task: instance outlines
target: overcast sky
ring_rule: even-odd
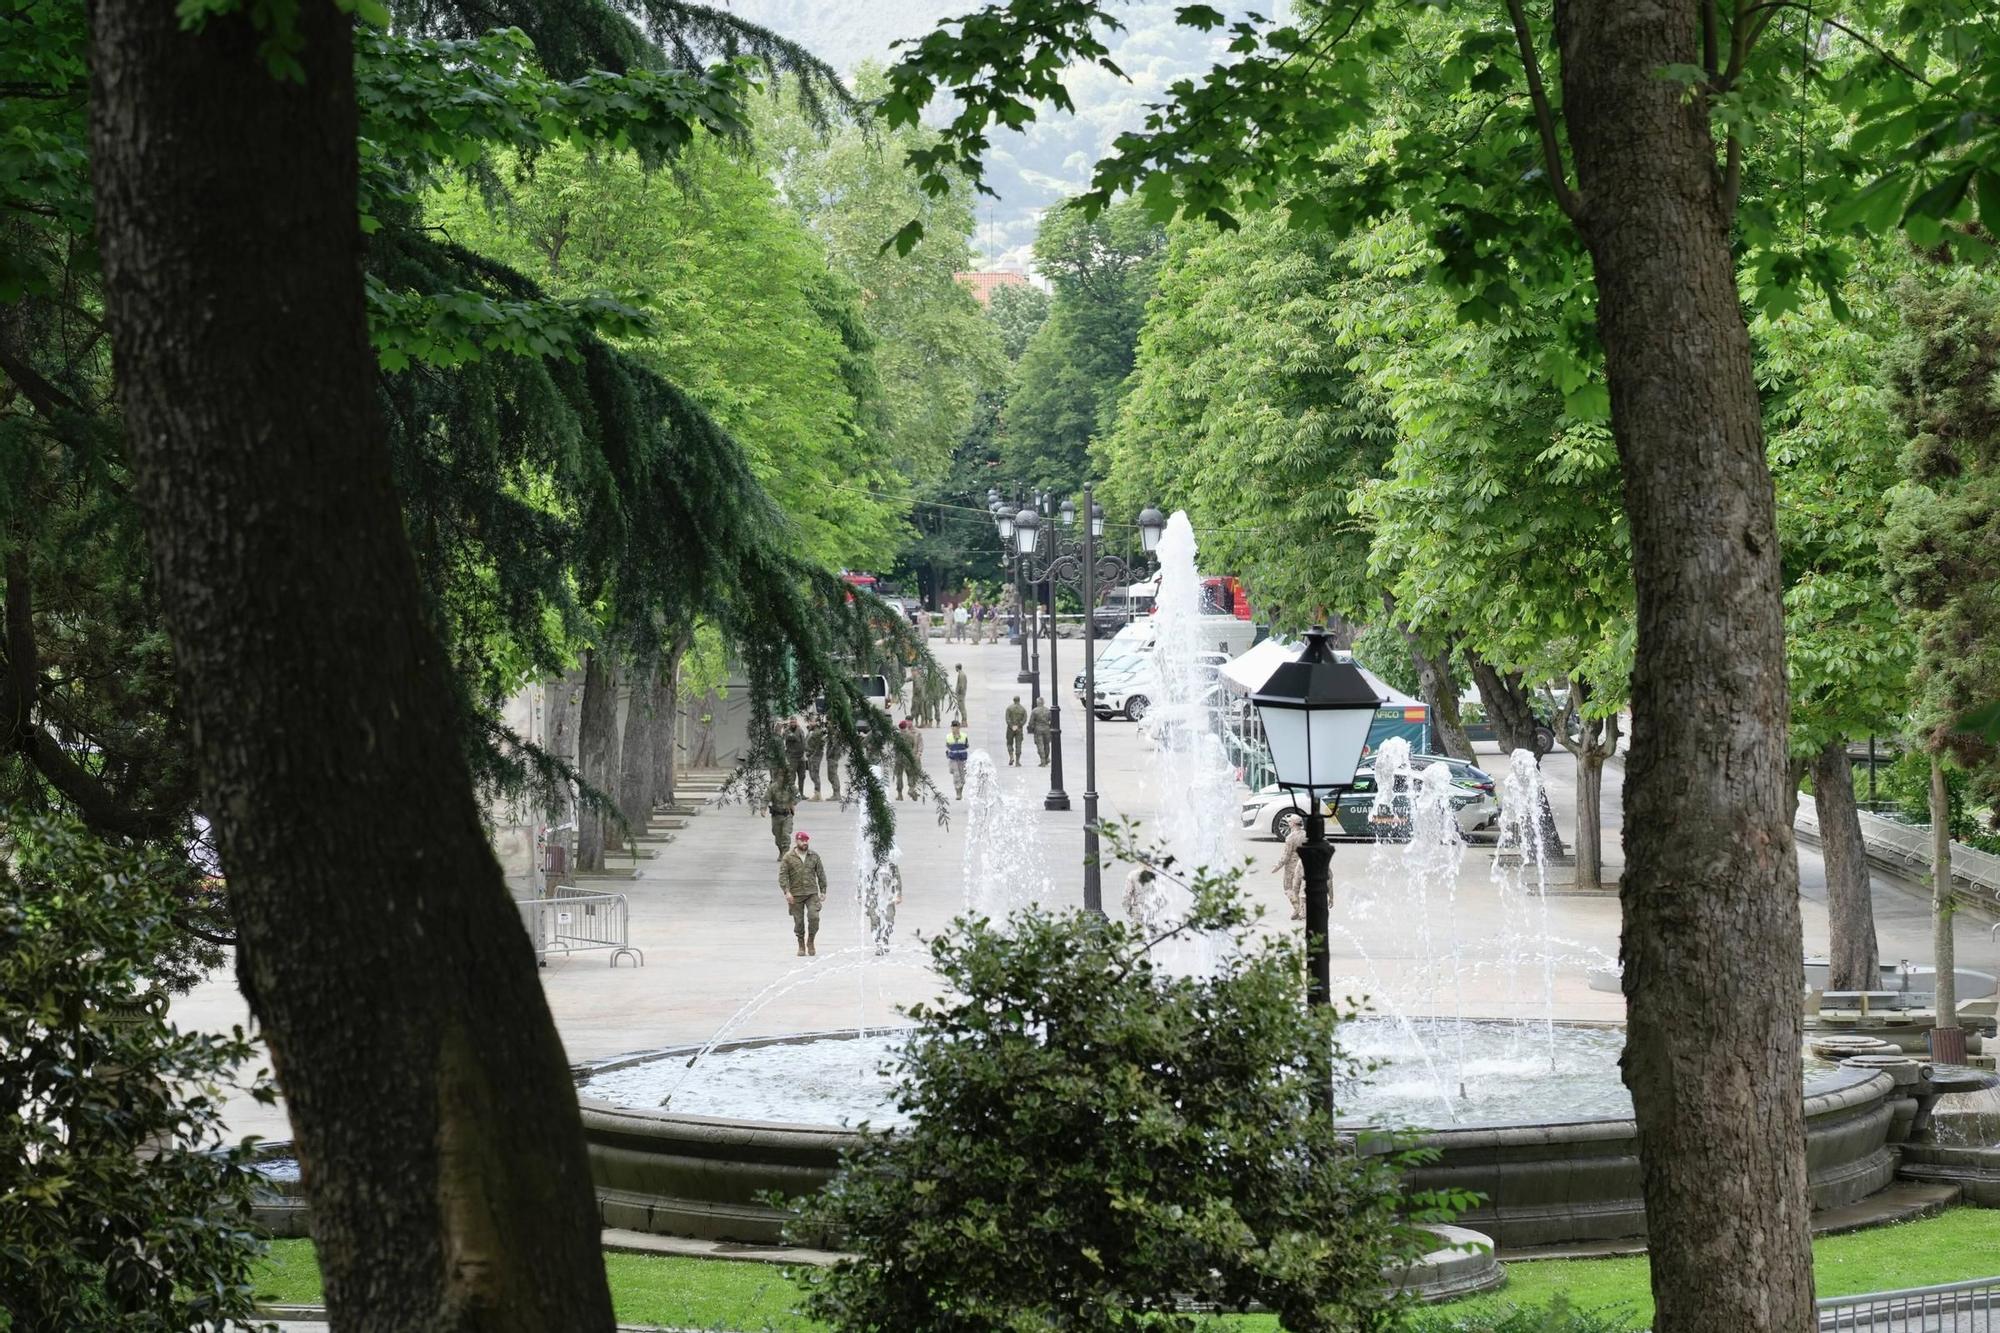
[[[1044,209],[1088,186],[1091,165],[1106,152],[1117,133],[1142,125],[1147,103],[1159,100],[1169,82],[1206,71],[1224,46],[1223,37],[1196,33],[1173,23],[1174,10],[1187,0],[1131,0],[1113,9],[1126,29],[1110,36],[1111,57],[1129,77],[1123,81],[1093,66],[1075,71],[1067,83],[1078,110],[1073,116],[1050,110],[1020,134],[996,130],[988,167],[988,184],[1000,194],[999,200],[980,199],[976,246],[990,266],[1026,269],[1037,220]],[[928,32],[939,19],[977,9],[980,0],[729,0],[731,10],[802,43],[846,73],[866,61],[889,62],[894,41]],[[1233,15],[1242,6],[1217,4]]]

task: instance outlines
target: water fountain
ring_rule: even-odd
[[[1145,724],[1155,749],[1142,804],[1153,811],[1145,826],[1176,867],[1189,872],[1200,866],[1218,870],[1229,863],[1239,801],[1234,770],[1212,723],[1214,677],[1200,656],[1215,645],[1202,643],[1203,595],[1194,530],[1184,512],[1173,513],[1157,547],[1160,573],[1150,665],[1155,693]],[[1187,973],[1212,970],[1217,951],[1228,946],[1225,938],[1176,940],[1161,965]],[[1182,919],[1190,905],[1187,889],[1167,878],[1158,879],[1156,919],[1167,925]]]
[[[988,752],[976,749],[968,757],[965,812],[967,830],[963,861],[965,913],[1003,924],[1010,913],[1039,899],[1054,901],[1053,883],[1040,839],[1040,803],[1017,791],[1007,791]]]
[[[1448,769],[1415,761],[1406,742],[1387,741],[1373,758],[1379,801],[1409,823],[1408,840],[1371,845],[1367,880],[1336,904],[1335,937],[1363,967],[1347,989],[1370,997],[1374,1012],[1342,1027],[1344,1045],[1380,1067],[1336,1100],[1356,1123],[1416,1126],[1437,1160],[1413,1172],[1411,1186],[1473,1189],[1487,1198],[1466,1220],[1507,1248],[1633,1238],[1645,1230],[1633,1122],[1617,1068],[1622,1028],[1556,1020],[1556,971],[1592,962],[1550,934],[1539,767],[1525,751],[1514,755],[1504,788],[1502,838],[1517,854],[1495,861],[1491,879],[1467,878]],[[898,1121],[889,1074],[899,1034],[855,1029],[744,1040],[736,1037],[769,1000],[795,987],[853,974],[864,987],[871,968],[925,966],[925,955],[881,930],[884,870],[864,849],[854,865],[856,926],[876,906],[870,945],[778,982],[743,1007],[709,1042],[600,1063],[577,1072],[605,1225],[757,1243],[776,1242],[783,1217],[763,1196],[807,1192],[826,1180],[861,1122],[890,1128]],[[1239,802],[1233,770],[1211,726],[1194,533],[1184,514],[1174,514],[1159,545],[1162,572],[1153,655],[1157,700],[1145,724],[1156,753],[1147,770],[1146,825],[1182,870],[1227,863]],[[1889,1137],[1915,1113],[1888,1072],[1842,1068],[1817,1073],[1805,1096],[1815,1205],[1850,1203],[1888,1184],[1897,1166]],[[1039,836],[1041,811],[1003,785],[989,756],[980,751],[968,763],[963,889],[966,912],[999,922],[1025,903],[1059,900]],[[1409,956],[1387,971],[1370,959],[1360,933],[1370,922],[1394,924]],[[1181,942],[1162,965],[1185,973],[1211,969],[1227,939]],[[1512,998],[1510,1017],[1482,1016],[1468,996],[1497,989]],[[1162,879],[1158,909],[1170,920],[1187,910],[1186,890]]]

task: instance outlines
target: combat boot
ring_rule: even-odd
[[[816,956],[816,934],[808,936],[804,948],[804,952],[810,956]]]

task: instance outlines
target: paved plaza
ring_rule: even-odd
[[[541,977],[571,1060],[581,1062],[726,1034],[748,1036],[895,1022],[898,1007],[930,994],[934,984],[915,943],[945,928],[965,907],[965,807],[955,802],[941,826],[931,805],[908,801],[897,806],[906,896],[898,916],[895,951],[878,960],[854,894],[859,811],[807,800],[796,818],[826,863],[831,886],[815,959],[798,958],[778,882],[768,817],[741,804],[706,808],[629,881],[600,885],[629,895],[632,943],[644,952],[644,967],[608,966],[605,954],[552,955]],[[1427,914],[1410,902],[1402,848],[1342,843],[1335,857],[1335,975],[1374,996],[1398,995],[1405,1007],[1495,1017],[1621,1018],[1622,997],[1589,987],[1589,968],[1616,958],[1619,915],[1616,897],[1553,893],[1546,901],[1547,967],[1539,956],[1544,903],[1505,896],[1494,882],[1491,849],[1466,848],[1456,898],[1434,894]],[[1030,745],[1023,768],[1004,766],[1003,714],[1018,685],[1018,650],[1007,645],[961,646],[938,642],[935,649],[947,673],[962,661],[971,680],[967,724],[975,747],[998,757],[1002,787],[1033,797],[1049,863],[1080,902],[1083,759],[1082,714],[1066,690],[1061,697],[1068,813],[1040,812],[1050,770],[1036,767]],[[1098,725],[1099,784],[1104,818],[1150,821],[1160,782],[1150,743],[1128,721]],[[1884,960],[1928,958],[1931,933],[1926,893],[1878,875],[1876,910]],[[1231,829],[1234,849],[1254,864],[1245,881],[1270,930],[1292,927],[1275,866],[1280,844]],[[226,967],[174,1005],[182,1024],[221,1028],[247,1018]],[[1801,850],[1805,947],[1811,953],[1825,949],[1824,875],[1816,850]],[[1544,761],[1551,799],[1566,839],[1573,830],[1573,761],[1560,751]],[[1615,760],[1604,785],[1608,883],[1619,871],[1622,772]],[[1960,966],[1987,968],[1994,960],[1987,922],[1968,912],[1958,918]],[[289,1137],[282,1113],[238,1098],[230,1107],[233,1127],[273,1138]],[[1126,869],[1112,865],[1103,874],[1107,907],[1116,912]],[[944,785],[943,729],[927,732],[926,754]],[[1081,643],[1065,641],[1063,676],[1075,674]],[[1461,948],[1456,975],[1444,964],[1454,926]],[[1493,754],[1481,762],[1502,771],[1506,761]]]

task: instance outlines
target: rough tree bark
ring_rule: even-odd
[[[1523,748],[1538,756],[1544,752],[1537,739],[1538,720],[1533,710],[1531,688],[1525,684],[1519,672],[1502,672],[1469,648],[1462,649],[1462,656],[1472,676],[1487,718],[1493,727],[1497,741],[1504,754]]]
[[[92,161],[107,303],[133,471],[209,814],[216,826],[241,939],[238,969],[288,1102],[333,1323],[346,1330],[610,1330],[612,1321],[577,1104],[524,934],[486,840],[460,745],[445,658],[426,622],[380,426],[361,282],[352,21],[321,0],[295,7],[302,80],[272,78],[250,19],[233,11],[186,32],[173,6],[149,0],[101,0],[92,7]]]
[[[1510,758],[1516,751],[1525,750],[1532,754],[1538,767],[1548,747],[1545,743],[1548,730],[1539,722],[1532,705],[1532,688],[1525,684],[1519,671],[1502,672],[1468,648],[1461,650],[1503,754]],[[1539,819],[1545,852],[1554,859],[1567,855],[1545,788],[1541,791]]]
[[[657,682],[654,701],[654,712],[657,727],[654,750],[654,783],[656,800],[660,805],[671,806],[677,803],[676,782],[678,767],[682,713],[679,690],[681,664],[691,645],[691,636],[683,635],[674,641]]]
[[[583,782],[606,796],[615,791],[618,756],[617,737],[617,681],[607,652],[595,648],[586,650],[584,691],[579,724],[579,774]],[[578,804],[577,871],[603,871],[604,855],[609,843],[609,814],[596,801],[585,795]]]
[[[551,753],[575,767],[580,764],[580,735],[581,705],[586,671],[579,665],[549,686],[549,746]],[[572,795],[564,795],[549,813],[548,823],[553,827],[573,822],[577,816],[577,804]]]
[[[1579,706],[1590,698],[1591,688],[1585,681],[1573,681],[1562,722],[1554,729],[1558,742],[1574,757],[1577,769],[1577,802],[1575,844],[1575,887],[1580,890],[1602,889],[1602,786],[1604,765],[1616,751],[1620,730],[1618,716],[1582,718],[1578,716]],[[1573,726],[1578,734],[1574,741],[1569,737]]]
[[[645,833],[655,798],[655,765],[654,748],[658,724],[654,712],[657,690],[656,679],[651,673],[641,673],[632,680],[620,754],[617,796],[620,811],[632,836]]]
[[[1577,194],[1559,191],[1594,260],[1598,314],[1632,545],[1638,632],[1626,790],[1623,967],[1629,1031],[1621,1068],[1634,1099],[1659,1333],[1804,1333],[1815,1328],[1801,1089],[1801,937],[1796,860],[1786,804],[1788,714],[1775,502],[1730,242],[1733,207],[1703,101],[1660,70],[1700,63],[1700,0],[1556,0],[1564,116],[1577,167]]]
[[[1391,623],[1405,640],[1413,665],[1419,676],[1421,690],[1436,737],[1437,748],[1447,756],[1472,762],[1475,754],[1460,717],[1458,684],[1451,670],[1451,644],[1448,640],[1442,651],[1435,653],[1427,651],[1419,635],[1395,618],[1395,598],[1385,592],[1382,599]]]
[[[1827,988],[1837,990],[1875,989],[1879,984],[1879,948],[1872,910],[1871,879],[1853,786],[1852,771],[1844,738],[1830,741],[1813,756],[1810,765],[1827,886],[1829,918],[1829,968]]]
[[[1932,753],[1930,776],[1930,809],[1933,837],[1932,870],[1936,1031],[1949,1032],[1957,1029],[1955,989],[1955,940],[1953,932],[1952,857],[1949,792],[1940,755]],[[1933,1057],[1963,1061],[1962,1039],[1940,1051],[1941,1041],[1933,1036]]]

